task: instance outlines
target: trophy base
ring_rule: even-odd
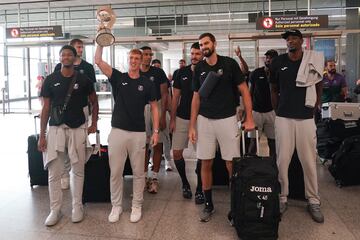
[[[114,44],[115,40],[115,38],[113,34],[112,34],[110,29],[103,29],[99,31],[96,37],[96,41],[98,45],[105,47]]]

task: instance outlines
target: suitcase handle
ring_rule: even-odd
[[[241,130],[240,132],[242,140],[242,145],[243,155],[247,154],[246,153],[245,140],[245,132],[247,132],[243,126],[239,129]],[[260,151],[259,146],[259,134],[258,127],[255,127],[255,129],[251,131],[255,131],[256,143],[256,154],[259,156]]]
[[[353,112],[352,111],[350,112],[346,112],[344,111],[343,113],[344,117],[352,117],[353,116]]]
[[[100,136],[100,130],[96,130],[96,143],[94,149],[94,154],[98,154],[101,157],[102,152],[101,154]]]
[[[40,120],[40,114],[36,115],[34,115],[34,119],[35,129],[34,127],[35,131],[35,135],[39,134],[38,133],[36,119],[39,118]]]

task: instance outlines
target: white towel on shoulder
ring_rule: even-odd
[[[306,92],[305,106],[313,108],[315,105],[317,98],[316,88],[315,84],[321,81],[323,77],[324,61],[324,56],[322,52],[320,52],[309,50],[305,50],[303,53],[303,57],[298,72],[296,82],[296,87],[307,87]]]

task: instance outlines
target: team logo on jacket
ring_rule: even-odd
[[[143,91],[143,89],[144,89],[142,85],[139,85],[138,88],[139,91]]]
[[[55,82],[54,87],[60,86],[60,83],[56,83]]]
[[[182,80],[184,81],[188,79],[187,77],[183,77]]]
[[[82,69],[81,69],[78,71],[82,74],[84,74],[84,70]]]
[[[217,73],[220,75],[223,75],[223,69],[218,69]]]
[[[251,186],[250,191],[253,192],[257,192],[270,193],[272,192],[272,188],[270,187],[265,187]]]
[[[151,76],[148,78],[152,81],[154,81],[155,80],[153,76]]]
[[[77,83],[74,85],[74,89],[78,89],[79,88],[79,84]]]

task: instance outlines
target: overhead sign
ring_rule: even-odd
[[[294,28],[328,28],[328,15],[310,15],[308,16],[283,16],[265,17],[261,17],[257,19],[256,30],[282,30]]]
[[[6,31],[6,38],[10,39],[19,38],[23,38],[44,37],[63,37],[62,26],[58,25],[56,26],[47,26],[27,27],[21,27],[7,28]]]

